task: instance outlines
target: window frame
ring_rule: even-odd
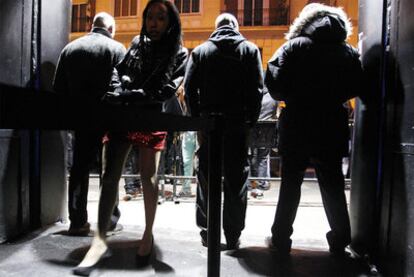
[[[177,0],[181,2],[180,8],[176,5],[175,4],[175,0],[173,2],[179,12],[180,15],[198,15],[202,14],[203,0],[198,0],[199,3],[198,12],[192,12],[192,7],[193,0],[188,0],[190,4],[189,9],[191,11],[187,12],[182,12],[183,2],[187,0]]]
[[[263,26],[264,20],[264,16],[265,12],[264,7],[264,0],[258,0],[262,2],[260,7],[256,7],[257,3],[256,0],[243,0],[243,25],[241,26]],[[246,1],[252,2],[251,3],[251,9],[246,9]],[[246,14],[249,14],[250,24],[247,25],[248,21],[246,21]],[[257,24],[259,19],[260,20],[259,24]],[[261,11],[260,13],[257,11]]]
[[[80,3],[72,4],[71,7],[71,31],[72,33],[81,32],[86,32],[90,31],[91,26],[92,22],[93,19],[91,15],[88,16],[88,7],[89,3],[87,2],[83,2],[85,3]],[[81,13],[83,6],[85,9],[85,17],[83,17],[82,18]],[[75,6],[77,10],[77,14],[75,17],[74,14]],[[86,19],[83,23],[82,20],[84,18]],[[84,24],[84,26],[81,25]],[[73,27],[76,26],[76,28]],[[90,6],[89,9],[91,8]]]
[[[271,0],[269,0],[268,22],[268,26],[286,26],[290,25],[290,14],[291,0],[286,0],[286,1],[285,5],[286,9],[275,9],[271,8]],[[281,15],[285,16],[284,17],[284,18],[277,17]],[[276,4],[276,5],[281,3],[274,3]],[[280,1],[276,0],[276,2]]]
[[[122,15],[122,2],[123,0],[113,0],[112,2],[113,12],[114,18],[137,18],[139,14],[140,9],[140,5],[141,1],[137,0],[127,0],[128,2],[128,15]],[[131,15],[131,5],[132,1],[135,1],[136,3],[136,13],[135,15]],[[117,2],[118,1],[119,1],[120,5],[119,10],[119,15],[116,14],[116,11],[115,6]]]

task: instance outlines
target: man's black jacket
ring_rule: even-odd
[[[108,90],[114,66],[118,64],[124,56],[126,51],[125,47],[120,43],[112,39],[110,33],[104,29],[100,28],[94,28],[90,33],[69,43],[62,51],[58,63],[54,80],[54,91],[71,96],[79,96],[79,101],[99,101]]]
[[[361,95],[361,87],[362,70],[358,52],[351,46],[345,42],[348,31],[344,19],[340,15],[322,11],[312,11],[306,17],[296,21],[288,36],[289,40],[280,47],[268,63],[265,79],[266,86],[274,99],[285,101],[286,105],[279,118],[279,149],[281,153],[286,155],[296,153],[308,154],[320,157],[326,156],[333,157],[340,157],[348,155],[349,134],[348,119],[348,113],[344,105],[347,100]]]
[[[259,50],[256,45],[246,40],[239,32],[228,26],[223,26],[216,29],[207,41],[195,48],[192,52],[187,66],[185,80],[184,82],[186,101],[192,116],[198,116],[204,113],[222,113],[227,117],[240,118],[252,123],[256,122],[260,112],[263,84],[261,56]]]

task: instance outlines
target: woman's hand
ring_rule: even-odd
[[[119,88],[112,92],[108,92],[103,96],[102,101],[103,101],[110,104],[117,105],[125,104],[133,102],[138,102],[143,100],[147,98],[147,94],[142,89],[124,90],[120,88]]]

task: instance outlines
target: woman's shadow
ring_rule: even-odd
[[[139,240],[126,240],[118,241],[119,240],[107,242],[111,253],[101,261],[96,269],[127,270],[146,270],[152,268],[157,273],[169,273],[174,272],[174,269],[169,265],[163,262],[162,259],[163,254],[160,248],[154,243],[153,250],[148,266],[142,267],[137,267],[135,258],[139,244]],[[74,267],[80,263],[89,249],[89,246],[78,248],[69,253],[64,260],[53,259],[49,259],[48,262],[59,265]]]

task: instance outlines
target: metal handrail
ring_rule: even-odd
[[[158,175],[158,177],[162,177],[164,179],[168,179],[185,180],[189,179],[192,180],[196,180],[197,178],[196,176],[172,175],[167,174],[165,175]],[[253,181],[281,181],[281,177],[248,177],[248,180]],[[122,173],[121,178],[140,178],[140,174],[123,174]],[[317,178],[304,178],[303,181],[308,182],[318,182]],[[98,178],[101,176],[98,174],[90,174],[89,177],[92,178]],[[345,182],[349,182],[352,180],[349,178],[345,178]]]

